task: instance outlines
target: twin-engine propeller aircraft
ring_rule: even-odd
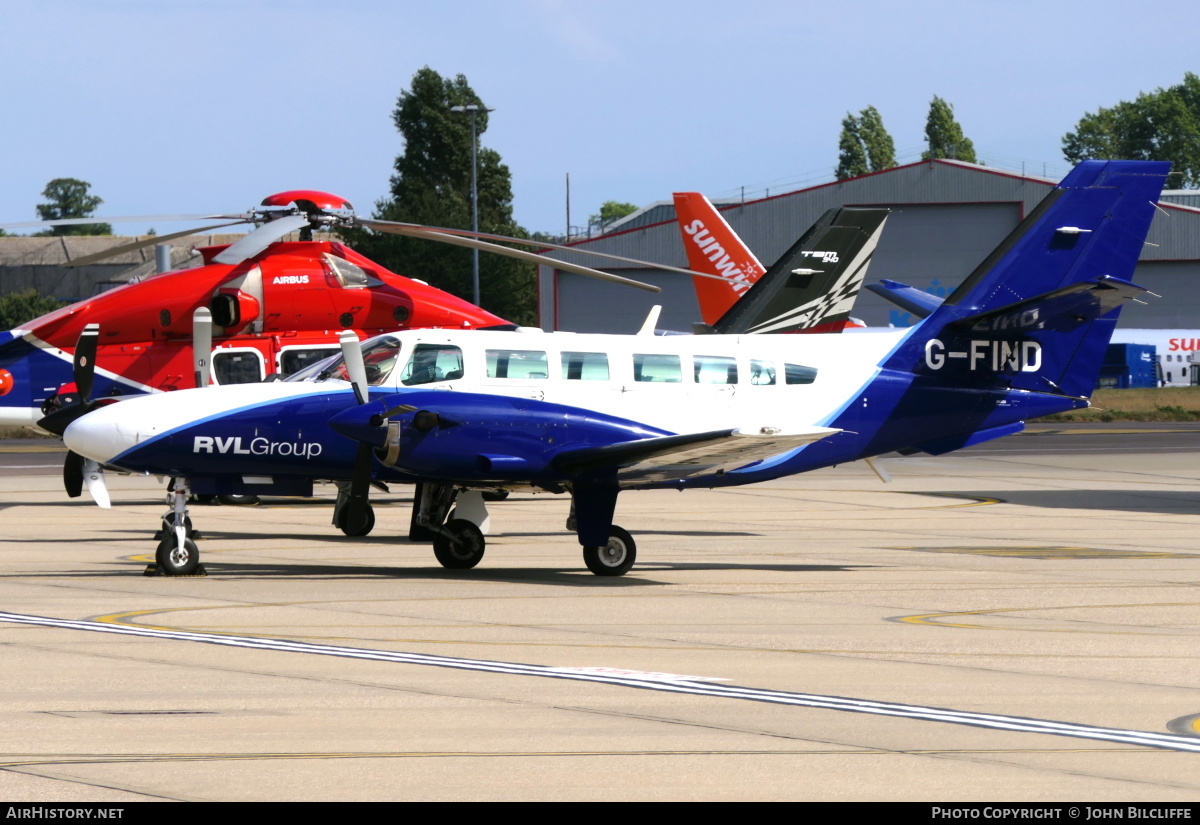
[[[701,193],[674,193],[678,223],[691,270],[710,276],[693,278],[704,322],[697,330],[722,334],[795,332],[800,333],[840,332],[849,327],[866,326],[849,315],[862,285],[889,212],[886,208],[851,207],[830,209],[767,271],[710,201]],[[754,286],[754,301],[739,300]]]
[[[447,568],[472,568],[484,555],[482,489],[524,487],[571,495],[569,526],[578,537],[587,567],[599,575],[622,575],[637,555],[632,535],[613,524],[618,495],[625,489],[733,487],[897,451],[939,454],[1020,431],[1028,419],[1087,406],[1121,305],[1146,290],[1130,282],[1170,164],[1144,161],[1089,161],[1078,166],[946,300],[912,328],[834,336],[780,335],[613,336],[512,331],[403,331],[356,344],[347,332],[342,354],[286,381],[148,396],[97,409],[73,422],[64,433],[69,448],[102,466],[174,477],[176,496],[156,558],[163,573],[194,571],[199,557],[186,507],[187,491],[304,493],[316,478],[342,482],[338,517],[347,532],[364,532],[373,519],[367,493],[375,481],[419,482],[411,525],[432,531],[436,558]]]

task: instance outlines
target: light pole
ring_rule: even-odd
[[[478,233],[477,160],[477,139],[476,116],[478,111],[494,111],[494,109],[476,104],[452,106],[449,111],[458,113],[470,111],[471,117],[472,145],[472,183],[471,196],[473,231]],[[480,306],[479,249],[473,249],[473,298],[475,305]]]

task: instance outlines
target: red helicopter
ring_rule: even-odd
[[[338,351],[339,332],[352,329],[362,340],[385,331],[415,328],[512,328],[506,320],[424,282],[393,273],[337,241],[312,239],[313,229],[359,227],[460,245],[541,262],[540,256],[482,241],[480,237],[541,247],[551,245],[480,233],[358,218],[347,200],[318,190],[292,190],[267,197],[261,207],[242,214],[166,217],[181,220],[212,219],[221,223],[129,243],[72,263],[79,265],[185,235],[244,222],[260,226],[232,245],[198,248],[204,262],[200,267],[163,273],[81,301],[0,334],[0,425],[35,426],[46,413],[82,402],[207,385],[258,382],[273,376],[285,376]],[[586,267],[556,261],[555,266],[658,291],[653,287]],[[80,358],[95,360],[86,389],[74,382]],[[98,217],[5,225],[15,227],[97,222]],[[86,348],[76,346],[91,325],[99,326]],[[300,241],[279,240],[299,230]]]

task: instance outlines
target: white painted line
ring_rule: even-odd
[[[0,622],[200,643],[243,648],[330,656],[535,677],[584,681],[639,689],[917,719],[1009,731],[1045,734],[1180,751],[1200,753],[1200,738],[1152,732],[1098,727],[1072,723],[856,699],[687,681],[701,677],[672,677],[678,681],[664,681],[661,674],[603,668],[567,668],[317,644],[266,638],[161,630],[0,612]]]

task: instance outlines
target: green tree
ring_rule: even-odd
[[[838,180],[843,180],[872,172],[885,170],[896,166],[894,141],[883,125],[882,117],[874,106],[869,106],[856,117],[848,113],[842,124],[842,130],[839,140],[839,163],[835,173]]]
[[[868,158],[870,171],[874,172],[897,167],[894,141],[884,126],[881,115],[874,106],[870,106],[860,112],[859,123],[859,133]]]
[[[972,141],[965,137],[961,126],[955,119],[952,104],[935,95],[931,103],[927,119],[925,134],[929,149],[921,154],[923,159],[946,158],[976,163],[977,159]]]
[[[102,198],[89,194],[90,183],[72,178],[57,178],[48,183],[41,194],[49,201],[36,206],[40,219],[47,221],[91,217],[96,209],[103,203]],[[54,226],[38,235],[112,235],[112,226],[106,223]]]
[[[66,303],[51,297],[42,297],[33,287],[22,291],[0,296],[0,330],[6,330],[15,328],[26,322],[66,305]]]
[[[1200,184],[1200,77],[1188,71],[1181,84],[1141,94],[1133,101],[1120,101],[1115,106],[1084,115],[1073,130],[1063,137],[1064,157],[1073,164],[1088,159],[1129,159],[1168,160],[1173,163],[1171,186],[1194,187]]]
[[[475,127],[482,138],[490,120],[481,100],[462,74],[448,80],[427,66],[414,75],[410,88],[401,92],[392,117],[404,140],[404,151],[395,160],[389,196],[376,202],[375,218],[464,229],[471,229],[471,158],[472,126],[470,113],[450,112],[453,106],[479,105]],[[425,240],[347,231],[345,238],[357,249],[392,270],[419,279],[464,298],[472,300],[472,250]],[[535,265],[486,252],[480,252],[481,305],[516,324],[536,324],[537,294]],[[477,154],[478,164],[477,183],[480,232],[528,238],[528,234],[513,218],[511,174],[498,152],[480,145]]]
[[[859,132],[859,120],[848,112],[842,123],[842,130],[839,140],[839,162],[834,174],[838,180],[844,180],[869,173],[868,157]]]
[[[618,220],[637,211],[639,207],[634,204],[609,200],[602,204],[598,213],[589,216],[589,223],[603,229]]]

